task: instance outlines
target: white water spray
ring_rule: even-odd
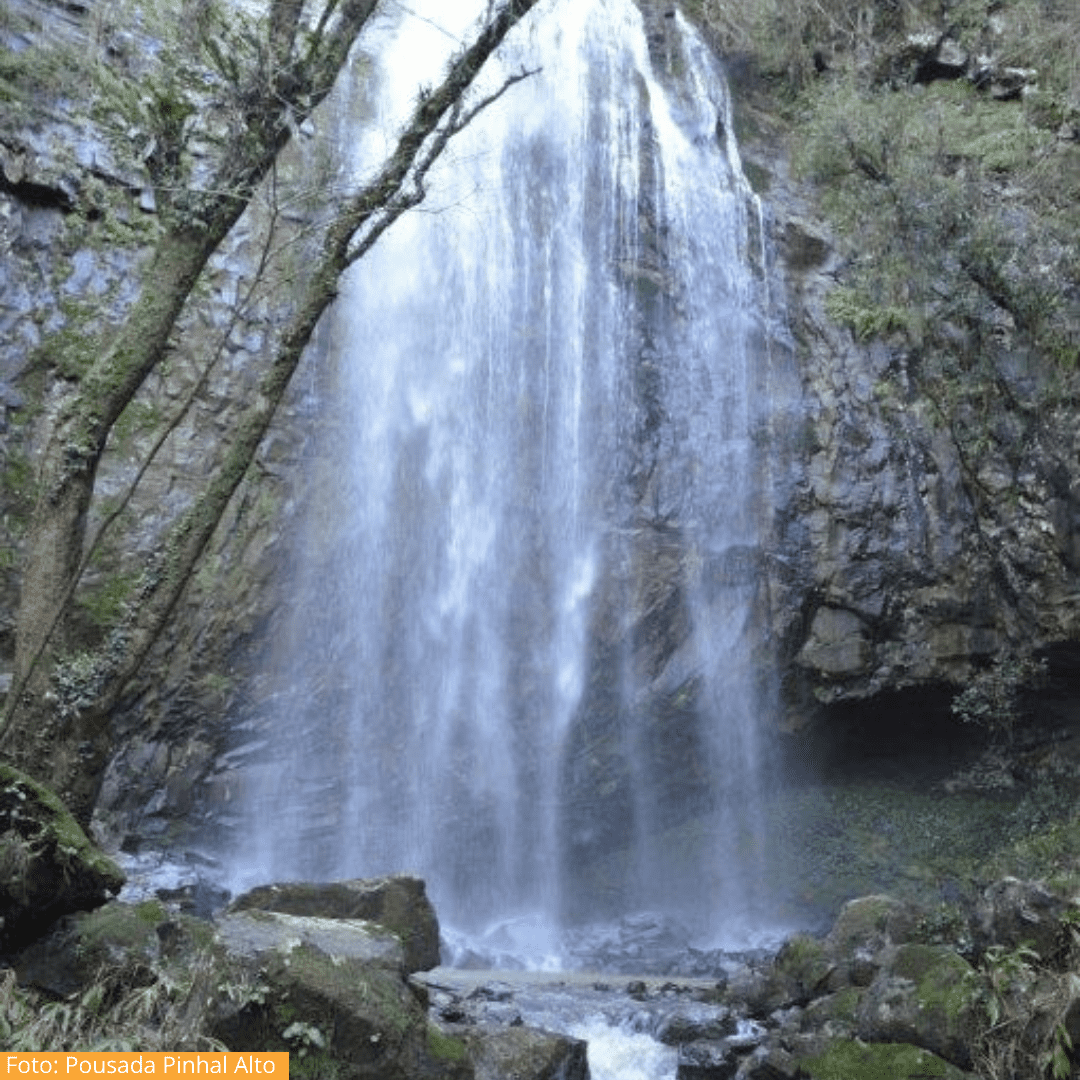
[[[489,109],[431,175],[425,207],[396,224],[346,282],[330,330],[338,377],[327,410],[298,579],[287,587],[290,615],[276,650],[280,686],[268,718],[276,765],[249,804],[248,877],[332,879],[410,870],[425,876],[443,922],[477,932],[496,922],[524,930],[536,955],[549,955],[560,912],[675,906],[716,937],[759,905],[760,682],[754,672],[758,465],[754,443],[760,284],[749,265],[756,204],[739,166],[725,85],[713,59],[680,15],[650,29],[632,0],[551,0],[518,29],[501,54],[502,72],[542,68]],[[423,0],[378,27],[353,169],[386,148],[389,127],[466,20],[450,27],[445,3]],[[672,776],[672,739],[686,742],[685,777]],[[674,597],[666,631],[649,606]],[[671,644],[649,644],[649,627]]]

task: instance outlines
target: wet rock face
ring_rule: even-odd
[[[92,5],[66,5],[44,0],[12,0],[0,31],[0,50],[11,50],[17,95],[0,100],[0,696],[9,690],[24,527],[33,504],[33,468],[50,415],[98,334],[121,322],[139,287],[139,272],[160,229],[144,162],[127,144],[137,141],[90,117],[89,99],[65,91],[56,58],[34,52],[41,45],[106,50],[111,62],[137,69],[155,51],[129,31],[119,32]],[[273,605],[270,583],[283,573],[282,532],[288,513],[293,468],[305,441],[306,398],[300,393],[291,398],[221,526],[221,532],[132,698],[138,706],[119,710],[114,719],[120,751],[106,780],[94,825],[97,835],[136,851],[140,845],[176,843],[217,822],[234,789],[233,760],[221,760],[228,745],[230,710],[244,712],[240,696]],[[249,399],[276,310],[271,303],[236,318],[260,247],[262,222],[257,213],[246,216],[230,243],[215,256],[196,312],[182,316],[169,364],[150,378],[119,425],[97,475],[101,503],[118,504],[163,426],[178,417],[212,356],[214,372],[138,484],[128,510],[112,528],[89,570],[76,621],[74,646],[92,648],[108,630],[111,598],[122,597],[139,558],[156,549],[169,518],[186,505],[227,446],[235,404]],[[103,512],[95,506],[90,514],[90,533],[98,527]]]
[[[1032,428],[1006,410],[986,420],[992,449],[975,461],[943,422],[941,411],[919,388],[917,355],[897,340],[859,341],[826,313],[826,298],[846,271],[836,241],[808,186],[793,178],[783,129],[770,113],[768,94],[737,66],[735,94],[744,134],[739,147],[768,209],[767,225],[781,277],[801,385],[797,414],[778,412],[773,424],[775,513],[769,558],[763,563],[771,604],[769,619],[782,651],[781,665],[791,723],[796,725],[824,703],[860,699],[912,686],[961,683],[975,667],[1017,642],[1037,649],[1071,639],[1080,623],[1076,538],[1080,515],[1080,434],[1064,409],[1049,409]],[[1004,341],[986,345],[1010,392],[1024,400],[1054,378],[1053,366]],[[944,39],[912,44],[922,62],[942,67],[961,62]]]

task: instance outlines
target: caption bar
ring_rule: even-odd
[[[19,1052],[2,1055],[5,1075],[28,1075],[77,1076],[129,1074],[163,1076],[183,1076],[218,1075],[247,1077],[272,1075],[275,1080],[287,1080],[289,1073],[289,1055],[286,1051],[255,1054],[225,1052],[215,1053],[191,1052],[162,1053],[114,1052]]]

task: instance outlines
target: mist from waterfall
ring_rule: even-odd
[[[718,939],[762,906],[762,712],[769,698],[759,659],[760,354],[763,347],[760,211],[740,168],[723,73],[682,15],[656,13],[650,27],[632,0],[551,0],[518,28],[501,53],[501,73],[540,68],[486,111],[432,174],[424,207],[398,222],[347,279],[326,331],[335,375],[325,391],[295,580],[282,584],[285,618],[271,659],[276,690],[266,713],[271,762],[247,802],[242,872],[264,880],[345,878],[408,870],[424,876],[444,924],[477,934],[501,921],[542,951],[560,920],[652,908],[675,910]],[[342,135],[356,173],[389,144],[394,117],[464,25],[451,25],[441,0],[424,0],[384,16],[352,90],[355,121]]]

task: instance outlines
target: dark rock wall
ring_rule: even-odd
[[[974,461],[943,420],[941,408],[919,388],[916,354],[896,338],[862,341],[828,317],[825,297],[842,280],[847,266],[812,186],[792,176],[791,158],[800,134],[775,118],[769,90],[745,63],[729,65],[736,84],[742,154],[769,210],[769,232],[781,271],[801,390],[802,411],[773,442],[776,498],[772,558],[765,563],[770,586],[772,629],[780,645],[788,724],[797,726],[830,702],[871,698],[880,693],[920,685],[956,684],[1003,652],[1039,649],[1074,639],[1080,626],[1080,583],[1077,541],[1080,522],[1080,431],[1072,398],[1053,393],[1053,408],[990,415],[991,449]],[[1060,378],[1051,361],[1004,341],[992,358],[1023,403]]]

